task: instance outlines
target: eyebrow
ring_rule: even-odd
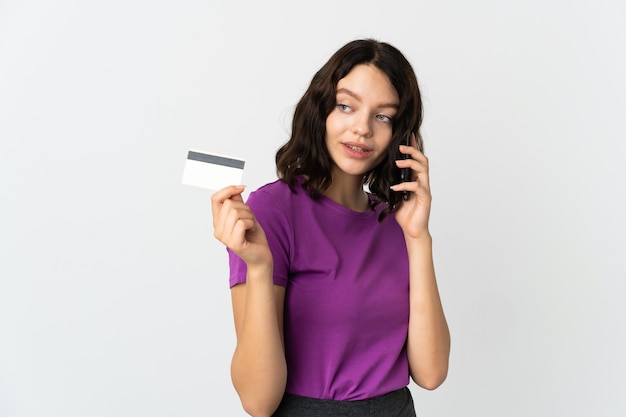
[[[337,94],[344,93],[354,98],[359,101],[362,101],[362,98],[356,93],[348,89],[344,88],[341,88],[337,90]],[[395,103],[385,103],[377,105],[377,108],[391,108],[398,109],[399,105]]]

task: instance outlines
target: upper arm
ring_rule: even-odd
[[[246,283],[242,283],[231,287],[231,296],[234,321],[237,338],[238,340],[242,326],[245,308],[246,290]],[[277,320],[278,327],[281,338],[281,342],[284,350],[284,333],[283,329],[284,317],[284,304],[286,288],[283,286],[273,285]]]

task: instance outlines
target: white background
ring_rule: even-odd
[[[431,221],[438,278],[453,341],[450,374],[445,384],[433,393],[412,386],[419,416],[626,416],[626,313],[625,220],[626,4],[622,0],[330,1],[313,2],[197,0],[160,1],[0,0],[0,416],[7,417],[243,416],[229,377],[229,363],[234,344],[225,250],[212,236],[209,192],[180,184],[188,148],[245,158],[244,181],[251,190],[275,178],[273,153],[287,138],[292,110],[316,70],[344,43],[359,37],[374,37],[399,46],[415,67],[425,100],[424,136],[431,167],[434,203]]]

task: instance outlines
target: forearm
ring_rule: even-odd
[[[271,268],[259,270],[249,269],[245,289],[245,299],[238,329],[237,340],[237,346],[232,360],[231,369],[232,380],[245,410],[254,417],[269,416],[276,409],[284,393],[287,372],[283,344],[281,326],[283,322],[279,318]]]
[[[447,376],[450,347],[450,336],[438,290],[434,268],[432,252],[432,237],[428,234],[417,238],[406,238],[409,257],[410,279],[410,312],[407,348],[411,374],[417,384],[427,389],[433,389],[441,385]]]

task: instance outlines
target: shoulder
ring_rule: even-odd
[[[251,193],[249,199],[266,198],[285,197],[292,193],[287,183],[280,179],[271,182],[266,184],[260,187]]]
[[[302,199],[307,200],[308,195],[302,188],[301,183],[297,182],[292,189],[285,181],[280,179],[261,186],[250,194],[246,202],[253,209],[261,206],[266,207],[280,207],[287,208],[294,205],[298,205],[303,203]]]
[[[304,203],[302,200],[304,193],[299,185],[295,187],[293,192],[287,183],[279,179],[273,182],[266,184],[251,192],[246,202],[256,217],[264,228],[272,227],[270,225],[282,224],[284,227],[291,224]]]

